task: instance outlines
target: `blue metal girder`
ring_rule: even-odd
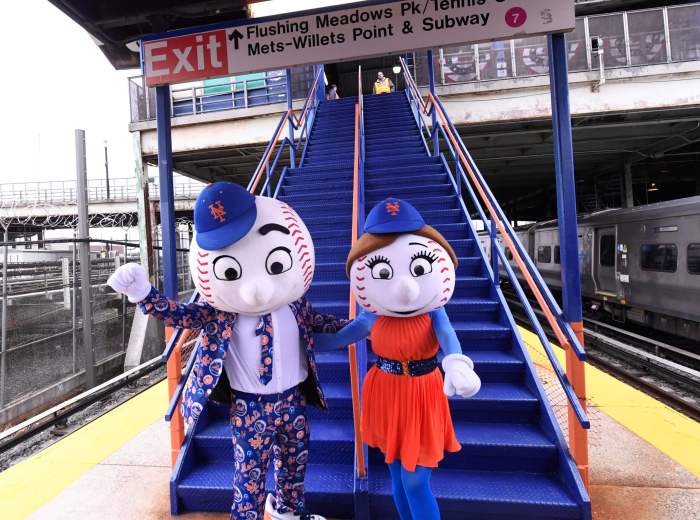
[[[178,294],[174,203],[173,180],[172,145],[171,134],[171,111],[169,86],[156,86],[156,110],[158,153],[158,161],[160,192],[160,210],[161,222],[163,270],[163,286],[162,294],[167,297],[177,299]]]
[[[552,102],[552,112],[554,140],[557,204],[561,257],[561,265],[563,312],[567,322],[581,322],[582,312],[580,282],[580,271],[578,251],[577,211],[571,121],[569,98],[567,52],[564,34],[556,34],[548,36],[550,63],[550,87]]]

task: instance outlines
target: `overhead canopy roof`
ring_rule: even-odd
[[[117,69],[138,68],[140,64],[137,49],[129,50],[126,45],[139,39],[145,35],[244,18],[248,16],[247,5],[261,0],[119,0],[105,1],[83,0],[48,0],[76,22],[98,41],[99,46],[112,65]]]

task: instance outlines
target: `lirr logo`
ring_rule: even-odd
[[[224,30],[213,31],[152,41],[144,42],[143,52],[146,83],[149,86],[187,81],[209,77],[228,75],[227,63],[226,34]]]

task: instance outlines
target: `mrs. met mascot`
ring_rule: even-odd
[[[194,367],[188,379],[181,409],[186,425],[193,426],[214,390],[231,396],[231,423],[235,457],[231,517],[235,520],[323,520],[321,516],[305,514],[304,482],[309,446],[309,426],[305,411],[307,403],[327,408],[318,380],[313,348],[313,331],[335,330],[334,317],[316,315],[304,297],[312,281],[315,259],[313,242],[303,221],[288,205],[274,199],[252,195],[236,184],[219,182],[207,186],[198,197],[194,211],[195,236],[188,255],[191,275],[203,301],[185,305],[161,296],[150,284],[143,269],[138,264],[127,264],[119,268],[107,282],[115,291],[125,294],[145,312],[162,320],[168,325],[202,331]],[[266,475],[270,459],[274,459],[276,492],[265,497]]]
[[[365,443],[381,450],[391,473],[394,500],[401,520],[438,520],[440,516],[437,503],[430,488],[430,475],[446,452],[454,452],[461,449],[452,425],[447,396],[469,397],[477,393],[481,384],[470,358],[464,354],[444,307],[454,293],[457,258],[452,248],[437,230],[427,225],[417,210],[405,200],[389,198],[373,208],[366,219],[365,232],[350,250],[346,266],[352,289],[363,310],[354,321],[335,334],[316,334],[318,348],[329,349],[349,344],[371,335],[372,348],[378,359],[367,375],[363,387],[361,421],[361,429]],[[444,381],[438,366],[438,346],[445,354],[441,363],[445,373]]]

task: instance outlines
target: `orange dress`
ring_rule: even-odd
[[[374,366],[368,372],[363,387],[361,429],[364,441],[370,446],[378,448],[384,453],[387,465],[399,458],[403,467],[414,472],[416,466],[436,467],[446,451],[455,452],[462,448],[455,436],[447,398],[443,391],[443,379],[439,368],[428,374],[418,377],[389,374]],[[425,314],[416,317],[402,318],[382,316],[377,319],[371,328],[372,350],[379,356],[398,361],[414,361],[431,358],[436,355],[439,347],[430,316]]]

